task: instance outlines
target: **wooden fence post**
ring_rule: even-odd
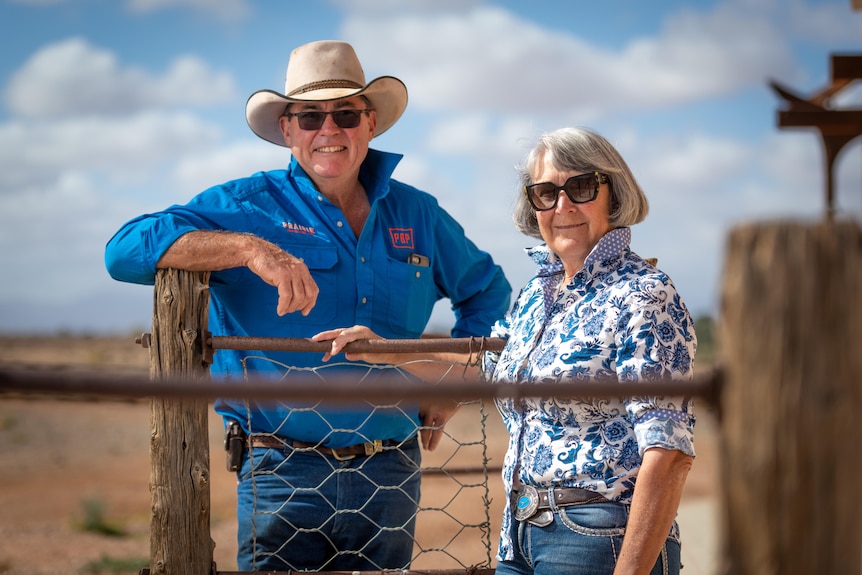
[[[200,400],[153,397],[151,405],[151,468],[150,485],[152,506],[150,541],[150,575],[210,575],[213,569],[213,543],[210,533],[210,480],[208,426],[208,402]],[[153,326],[150,345],[150,374],[153,379],[167,377],[194,380],[209,379],[208,367],[203,358],[202,338],[206,335],[208,304],[208,273],[168,269],[158,271],[155,285]]]
[[[855,222],[827,222],[809,224],[789,222],[743,225],[732,231],[727,245],[719,336],[720,363],[726,375],[720,403],[723,446],[722,470],[725,561],[722,572],[735,575],[862,574],[862,328],[862,233]]]

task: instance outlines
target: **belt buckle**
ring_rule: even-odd
[[[515,510],[515,518],[519,521],[523,521],[528,519],[534,515],[538,507],[539,501],[538,491],[535,487],[528,485],[522,485],[517,494]]]
[[[364,443],[365,456],[371,456],[372,454],[382,452],[383,449],[382,444],[382,440],[373,440],[373,443]]]
[[[544,527],[550,524],[554,521],[554,513],[549,509],[545,509],[528,519],[529,523],[538,527]]]
[[[354,459],[357,455],[349,453],[345,455],[339,455],[337,448],[330,448],[330,452],[335,459],[342,462],[347,461]]]

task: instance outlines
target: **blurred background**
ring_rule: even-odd
[[[862,26],[851,0],[667,0],[659,3],[490,0],[323,0],[315,3],[259,0],[0,0],[0,275],[0,333],[122,333],[149,328],[152,288],[115,283],[104,270],[103,246],[122,223],[136,215],[184,202],[209,185],[288,164],[289,151],[258,139],[245,125],[245,100],[257,89],[283,90],[287,60],[293,47],[317,39],[342,39],[354,44],[369,79],[392,74],[407,83],[410,100],[404,117],[372,146],[405,155],[395,177],[430,192],[463,224],[470,236],[500,262],[517,292],[535,270],[522,249],[537,243],[513,230],[510,215],[517,188],[515,168],[540,133],[567,125],[589,126],[608,137],[622,152],[651,200],[651,216],[633,229],[633,248],[670,274],[695,318],[715,316],[725,236],[730,227],[747,220],[821,217],[825,210],[823,154],[818,134],[812,129],[778,130],[775,115],[784,102],[767,85],[773,79],[805,96],[829,84],[829,54],[859,51]],[[862,218],[860,147],[854,142],[838,158],[835,205],[839,217]],[[439,304],[428,330],[447,333],[452,318],[447,301]],[[852,84],[832,102],[836,107],[855,107],[862,97]]]

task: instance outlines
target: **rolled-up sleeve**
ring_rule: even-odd
[[[126,222],[108,242],[105,251],[105,265],[110,276],[114,279],[125,282],[149,285],[154,284],[157,263],[161,257],[176,240],[187,232],[200,229],[182,217],[167,211],[161,213],[143,215]]]
[[[620,315],[621,321],[617,362],[619,379],[630,382],[656,382],[668,380],[690,380],[693,373],[693,360],[697,344],[692,321],[672,283],[661,273],[660,275],[638,279],[636,288],[632,289],[628,309],[632,311]],[[691,456],[695,455],[693,440],[695,421],[691,397],[659,396],[632,398],[626,401],[627,412],[633,424],[640,454],[652,447],[677,450]]]
[[[197,195],[184,205],[173,205],[160,212],[142,215],[125,223],[107,243],[105,253],[105,265],[112,278],[125,282],[151,285],[155,282],[156,265],[164,254],[178,238],[191,231],[208,230],[256,231],[256,227],[249,216],[245,206],[238,194],[236,181],[212,187]],[[246,195],[252,194],[261,189],[265,189],[265,179],[258,178],[245,185]]]

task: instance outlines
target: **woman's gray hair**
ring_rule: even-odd
[[[524,187],[534,183],[532,175],[540,165],[546,154],[550,154],[555,168],[563,172],[598,172],[607,174],[610,179],[611,200],[609,221],[613,227],[627,227],[641,222],[646,218],[649,208],[646,196],[623,158],[608,140],[596,133],[584,128],[563,128],[543,134],[518,168],[521,186],[513,213],[513,220],[517,229],[524,234],[542,240],[535,212],[524,194]]]

